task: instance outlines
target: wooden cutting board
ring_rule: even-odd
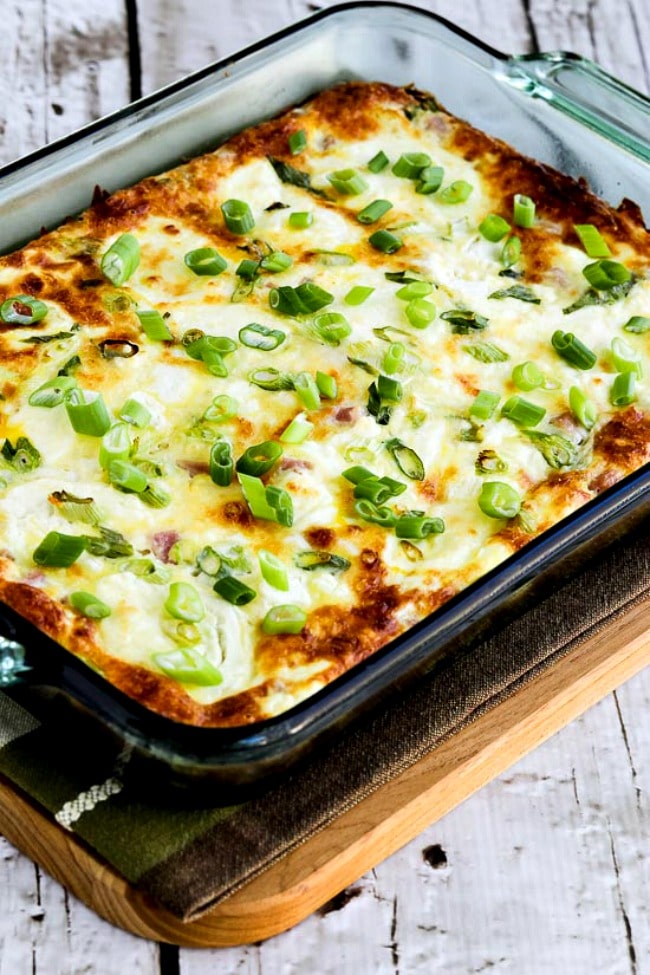
[[[510,696],[438,746],[426,756],[194,922],[182,923],[124,880],[71,833],[64,830],[0,776],[0,832],[106,920],[141,937],[196,947],[223,947],[259,941],[289,929],[500,773],[643,668],[650,660],[650,596]]]

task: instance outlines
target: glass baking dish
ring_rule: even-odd
[[[0,252],[9,251],[88,205],[96,184],[111,191],[219,144],[232,133],[273,115],[331,85],[347,79],[380,80],[399,85],[412,83],[435,94],[450,111],[575,178],[585,178],[595,192],[615,206],[626,196],[650,213],[650,143],[642,134],[648,130],[650,102],[586,60],[564,52],[514,58],[491,49],[431,13],[399,4],[359,1],[328,9],[176,84],[0,170]],[[150,712],[120,692],[82,662],[5,606],[0,613],[0,679],[11,695],[36,709],[64,704],[62,721],[76,713],[132,750],[130,769],[162,775],[164,781],[209,786],[210,801],[229,801],[278,777],[356,719],[483,633],[518,612],[613,539],[640,523],[650,512],[650,465],[645,466],[527,545],[416,626],[304,702],[280,716],[240,728],[201,728],[184,725]]]

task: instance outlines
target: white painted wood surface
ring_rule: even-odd
[[[274,975],[309,972],[366,975],[499,972],[520,975],[643,975],[650,972],[650,674],[646,671],[354,885],[333,904],[289,932],[261,945],[218,951],[175,950],[136,939],[101,921],[0,838],[0,975],[112,975],[119,970],[132,975]],[[208,5],[202,0],[0,0],[0,162],[5,162],[127,102],[306,15],[318,5],[302,0],[218,0]],[[570,49],[591,57],[638,89],[650,89],[650,5],[647,0],[438,0],[419,4],[455,21],[499,49],[518,51]]]

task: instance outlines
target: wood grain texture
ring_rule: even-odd
[[[17,796],[6,782],[0,781],[0,829],[56,878],[68,884],[73,892],[110,921],[144,937],[197,946],[220,946],[260,941],[293,927],[339,892],[483,786],[647,664],[650,657],[649,598],[537,678],[452,737],[234,895],[196,921],[184,925],[151,903],[149,899],[130,888],[112,869],[97,862],[71,833],[64,832],[23,798]],[[618,886],[620,870],[611,828],[607,833]]]
[[[643,975],[650,972],[647,901],[650,821],[650,674],[646,670],[362,878],[329,905],[284,934],[258,945],[216,950],[162,949],[111,927],[76,901],[5,842],[0,840],[0,974],[109,975],[125,969],[143,975],[269,975],[310,971],[364,975],[494,972],[539,975],[568,972],[595,975]],[[192,0],[3,0],[0,39],[0,162],[12,159],[126,102],[132,92],[154,89],[308,13],[308,0],[220,2],[211,6]],[[418,4],[450,19],[502,50],[570,49],[596,60],[638,88],[649,91],[650,5],[644,0],[561,0],[442,0]],[[127,45],[138,35],[143,77],[134,79]]]

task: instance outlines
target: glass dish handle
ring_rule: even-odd
[[[542,98],[564,113],[619,143],[623,147],[650,162],[650,99],[617,79],[591,61],[574,54],[562,52],[552,52],[539,55],[514,56],[505,61],[506,77],[509,83],[535,97]]]

